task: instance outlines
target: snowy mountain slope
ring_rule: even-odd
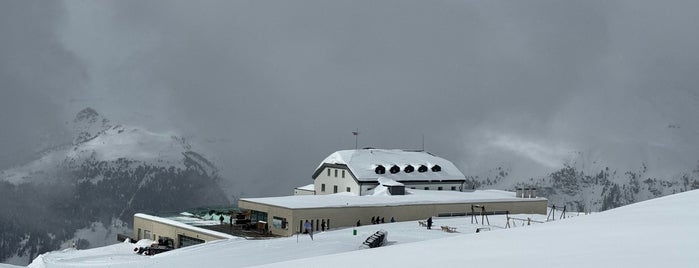
[[[127,160],[131,163],[137,165],[145,164],[156,167],[173,167],[185,170],[185,160],[192,158],[187,154],[192,154],[191,147],[184,139],[172,134],[164,134],[151,132],[137,127],[120,125],[111,125],[109,120],[103,117],[91,108],[87,108],[78,113],[73,123],[75,137],[73,144],[60,146],[42,153],[39,159],[18,167],[0,171],[0,179],[14,184],[46,182],[54,177],[55,173],[65,168],[79,168],[82,163],[88,162],[106,165],[123,164],[123,160]],[[134,168],[134,166],[127,167],[121,166],[109,166],[105,168]],[[210,164],[205,169],[212,170]]]
[[[47,149],[34,161],[0,172],[0,205],[4,212],[0,217],[0,260],[12,258],[13,262],[26,264],[39,253],[56,249],[67,240],[77,240],[80,247],[110,243],[114,241],[114,236],[103,236],[102,241],[88,240],[84,237],[98,238],[77,230],[86,228],[94,231],[94,226],[102,226],[107,229],[103,233],[109,234],[129,228],[135,211],[170,211],[205,205],[225,205],[229,202],[217,183],[219,179],[217,168],[201,154],[196,152],[184,139],[170,133],[156,133],[137,127],[122,125],[115,125],[92,109],[87,108],[78,113],[73,123],[74,137],[72,143]]]
[[[195,266],[218,267],[248,267],[258,265],[262,267],[442,267],[468,266],[481,267],[667,267],[693,267],[699,259],[693,252],[699,245],[699,230],[692,225],[699,219],[699,211],[694,209],[694,204],[699,201],[699,191],[690,191],[593,214],[579,216],[547,223],[503,229],[493,226],[490,232],[475,233],[474,229],[481,226],[470,224],[470,217],[435,218],[435,225],[457,226],[458,233],[446,233],[438,229],[428,230],[412,222],[390,223],[358,227],[359,235],[353,237],[351,228],[316,233],[312,241],[308,235],[266,240],[223,240],[180,249],[150,257],[132,254],[133,244],[125,243],[88,250],[67,250],[48,253],[36,258],[29,267],[191,267]],[[388,230],[389,246],[366,250],[360,247],[364,239],[380,228]],[[504,216],[494,216],[489,219],[492,224],[500,226],[505,224]],[[516,215],[520,218],[546,219],[545,215]]]

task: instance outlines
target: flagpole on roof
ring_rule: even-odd
[[[356,130],[352,132],[355,137],[355,150],[359,149],[358,148],[358,137],[359,133],[358,128]]]

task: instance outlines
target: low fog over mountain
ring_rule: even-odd
[[[92,107],[116,121],[162,132],[176,132],[206,151],[219,165],[228,191],[245,196],[288,194],[291,187],[309,183],[312,170],[322,158],[337,150],[355,147],[351,130],[360,129],[359,147],[421,149],[423,134],[426,150],[454,161],[466,174],[477,175],[499,166],[511,167],[513,176],[527,178],[551,173],[571,161],[630,170],[645,164],[660,175],[691,171],[699,158],[699,104],[696,48],[699,44],[695,2],[593,1],[570,3],[543,1],[439,1],[430,3],[381,1],[278,1],[252,2],[230,1],[103,1],[97,2],[57,1],[39,5],[22,1],[4,1],[0,10],[2,16],[0,55],[1,106],[0,168],[8,168],[25,162],[47,146],[68,140],[66,120],[85,107]]]

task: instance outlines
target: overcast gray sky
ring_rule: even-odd
[[[290,187],[311,183],[310,175],[321,160],[335,150],[354,148],[352,130],[360,128],[360,147],[420,149],[423,134],[427,150],[455,162],[466,175],[475,175],[500,165],[511,167],[517,176],[542,176],[567,162],[597,163],[600,167],[638,168],[643,161],[662,174],[674,174],[696,167],[699,156],[699,15],[698,1],[225,1],[0,1],[0,5],[0,168],[15,165],[45,144],[63,138],[65,123],[83,107],[92,107],[115,122],[142,126],[155,131],[175,131],[191,139],[222,167],[232,193],[273,195],[290,193]]]

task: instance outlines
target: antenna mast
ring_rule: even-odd
[[[358,128],[356,130],[351,133],[355,136],[355,150],[359,149],[358,148],[358,137],[359,133]]]

